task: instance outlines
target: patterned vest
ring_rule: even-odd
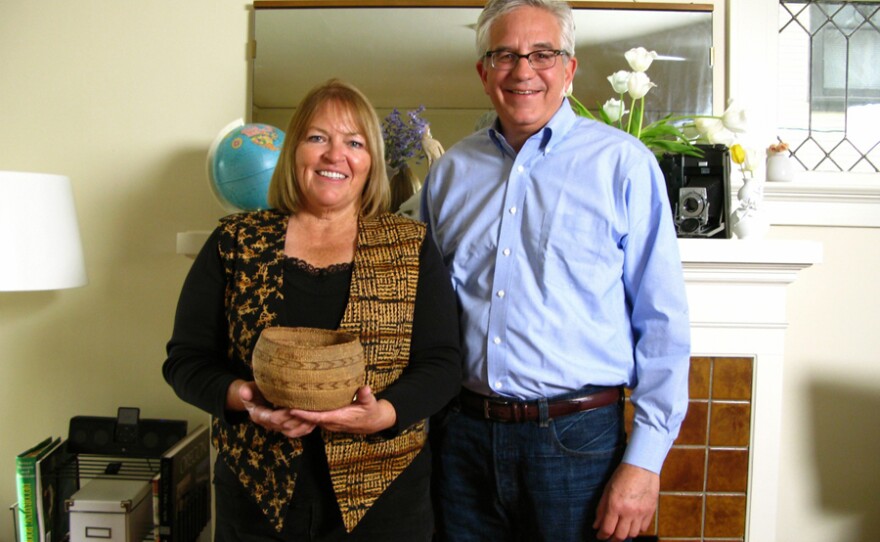
[[[425,233],[424,225],[392,214],[384,214],[375,219],[360,219],[349,299],[340,328],[358,335],[364,349],[367,382],[377,394],[394,382],[408,363],[419,266],[419,252]],[[227,280],[226,315],[229,325],[229,357],[237,364],[251,365],[252,351],[262,329],[275,323],[284,301],[281,291],[287,215],[271,210],[225,217],[221,222],[220,250]],[[421,421],[389,440],[377,436],[322,432],[333,487],[346,529],[350,532],[385,489],[412,461],[426,442],[426,423]],[[301,442],[264,429],[250,422],[230,426],[216,418],[212,420],[212,437],[219,454],[280,533],[292,497],[302,448]]]

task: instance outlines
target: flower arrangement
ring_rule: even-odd
[[[738,238],[743,239],[750,237],[762,237],[770,226],[766,216],[760,211],[764,190],[764,179],[755,178],[754,173],[757,168],[761,158],[761,152],[735,143],[730,148],[730,156],[733,163],[738,165],[743,177],[743,184],[737,192],[738,204],[731,214],[730,221],[734,232]]]
[[[420,115],[425,111],[425,105],[420,105],[417,109],[408,111],[403,116],[396,107],[384,120],[382,127],[382,133],[385,144],[385,157],[387,165],[393,170],[399,170],[409,159],[416,157],[417,161],[421,159],[422,151],[422,137],[428,124]]]
[[[767,151],[769,153],[783,153],[789,150],[789,144],[783,141],[781,138],[777,137],[778,143],[775,143],[768,146]]]
[[[780,181],[785,182],[794,180],[794,164],[789,151],[789,145],[777,136],[777,143],[769,145],[767,149],[766,168],[766,179],[769,181]]]
[[[730,156],[732,161],[738,165],[743,176],[744,181],[754,177],[754,173],[758,166],[759,156],[756,150],[744,147],[737,142],[730,147]]]
[[[618,97],[607,100],[598,110],[598,119],[569,92],[568,97],[572,107],[576,114],[614,126],[638,138],[657,155],[665,153],[679,153],[694,156],[702,156],[702,151],[695,145],[699,143],[711,143],[732,144],[736,133],[746,132],[746,116],[744,111],[731,103],[722,116],[699,115],[681,116],[669,115],[644,126],[644,100],[648,92],[656,86],[645,73],[658,55],[655,51],[649,51],[643,47],[637,47],[626,52],[624,56],[632,71],[621,70],[609,75],[608,80]],[[630,97],[630,109],[626,110],[626,95]]]

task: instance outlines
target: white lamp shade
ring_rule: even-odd
[[[47,174],[0,171],[0,291],[49,290],[77,287],[87,284],[81,241],[70,181],[66,176]]]

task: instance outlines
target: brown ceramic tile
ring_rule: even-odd
[[[752,372],[753,362],[752,358],[717,358],[714,362],[712,381],[713,382],[712,393],[713,399],[741,400],[750,400],[752,385]]]
[[[659,513],[658,528],[658,534],[662,540],[667,537],[701,537],[702,511],[702,496],[661,495],[658,506]]]
[[[688,410],[675,443],[677,445],[706,445],[707,441],[708,417],[708,402],[702,401],[689,401]]]
[[[705,472],[705,448],[686,448],[672,447],[663,466],[660,478],[660,492],[702,492]]]
[[[689,395],[691,399],[708,399],[710,395],[710,376],[711,358],[692,357],[690,361],[689,382]]]
[[[707,483],[707,492],[738,492],[743,493],[747,492],[749,454],[748,450],[717,450],[711,449],[709,453]]]
[[[746,497],[708,495],[706,505],[706,518],[705,537],[744,537],[745,527]]]
[[[748,446],[750,435],[750,404],[734,404],[711,402],[711,421],[709,439],[710,446]]]

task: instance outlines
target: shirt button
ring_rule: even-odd
[[[514,205],[514,207],[511,207],[509,211],[511,213],[509,214],[515,215],[517,211],[517,209]]]
[[[519,167],[518,165],[517,171],[521,173],[524,171],[524,168],[521,164]]]
[[[503,290],[499,290],[496,295],[500,298],[503,298],[505,295],[505,291]]]
[[[502,253],[505,256],[509,256],[511,252],[509,248],[505,248]]]
[[[496,344],[497,345],[501,343],[501,338],[496,336],[493,340],[494,344]]]
[[[499,381],[496,381],[494,385],[495,390],[499,390],[503,388],[503,383]]]

